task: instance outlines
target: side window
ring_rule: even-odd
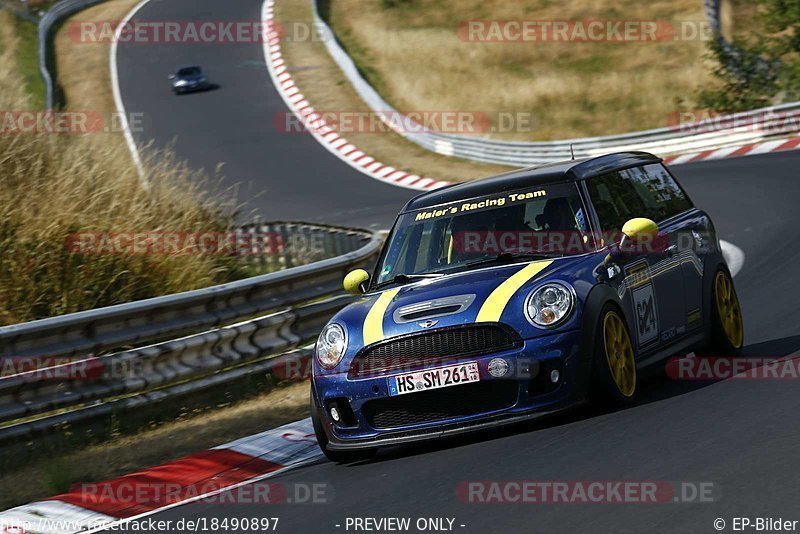
[[[608,231],[620,231],[625,222],[636,217],[646,217],[658,222],[692,208],[691,204],[675,181],[661,164],[652,164],[647,166],[628,169],[588,180],[587,184],[603,230]]]
[[[679,214],[692,208],[693,206],[680,187],[662,164],[653,164],[643,167],[647,177],[647,183],[651,196],[655,198],[655,203],[661,210],[661,220],[665,219]],[[660,219],[653,219],[657,221]]]
[[[629,182],[622,177],[620,173],[612,173],[607,175],[589,179],[587,183],[592,201],[599,218],[602,229],[606,232],[619,232],[624,224],[629,220],[635,217],[644,216],[644,206],[640,198]]]

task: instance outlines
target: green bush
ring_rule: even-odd
[[[719,65],[713,72],[720,84],[718,89],[702,91],[699,96],[699,104],[712,109],[729,112],[751,109],[781,102],[796,101],[800,99],[800,0],[755,0],[761,8],[753,24],[764,29],[763,33],[755,31],[748,41],[736,40],[726,47],[719,36],[710,43],[710,53]]]

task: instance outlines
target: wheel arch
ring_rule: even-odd
[[[583,397],[588,394],[591,382],[595,347],[595,340],[597,339],[600,315],[604,307],[610,303],[618,309],[626,324],[630,330],[629,318],[621,299],[616,291],[608,284],[602,283],[594,286],[585,299],[581,324],[581,337],[580,366],[578,372],[577,389]],[[637,353],[635,342],[633,346],[635,353]]]

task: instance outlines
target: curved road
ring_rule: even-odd
[[[358,225],[389,224],[402,204],[417,192],[411,190],[391,187],[362,175],[332,155],[309,134],[278,132],[273,124],[275,117],[288,110],[271,82],[264,60],[262,45],[258,43],[212,44],[119,44],[117,56],[120,92],[127,113],[142,113],[144,131],[134,134],[139,145],[152,141],[156,148],[172,146],[179,156],[213,177],[218,173],[225,177],[218,189],[237,186],[239,202],[243,204],[242,219],[250,221],[253,212],[268,220],[302,220]],[[152,0],[140,9],[133,20],[152,21],[196,21],[239,22],[260,20],[261,0]],[[211,82],[220,85],[216,90],[179,96],[172,95],[167,77],[179,67],[200,64],[208,71]]]
[[[191,503],[156,514],[155,519],[280,516],[280,532],[343,532],[346,517],[454,517],[457,532],[715,532],[712,521],[736,516],[800,518],[800,454],[800,392],[795,381],[734,381],[686,384],[653,378],[637,407],[609,413],[585,409],[545,422],[440,443],[384,451],[375,462],[349,466],[322,463],[274,477],[270,482],[324,482],[332,488],[332,504],[260,506]],[[272,130],[272,116],[286,110],[267,77],[260,44],[213,46],[119,46],[119,64],[122,95],[128,112],[144,112],[147,130],[138,137],[161,147],[174,141],[178,154],[195,166],[213,170],[222,161],[228,181],[245,183],[239,197],[267,218],[296,218],[361,225],[387,226],[402,203],[415,193],[386,185],[359,174],[328,153],[308,135],[283,135]],[[674,168],[696,203],[711,213],[721,237],[734,243],[747,253],[746,264],[736,280],[746,319],[747,354],[780,357],[800,350],[800,285],[796,280],[800,258],[798,219],[800,151],[687,165]],[[701,504],[608,505],[469,505],[456,498],[456,487],[464,480],[649,480],[713,482],[716,502]],[[261,5],[259,0],[152,0],[135,17],[144,20],[258,20]],[[216,91],[174,98],[164,77],[180,64],[201,63],[222,86]]]

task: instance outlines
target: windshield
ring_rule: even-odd
[[[401,214],[389,239],[377,271],[376,284],[383,284],[403,276],[442,273],[466,269],[483,264],[538,256],[555,257],[584,253],[593,249],[584,208],[575,183],[564,183],[463,200],[443,205]]]
[[[201,74],[202,70],[198,67],[185,67],[187,68],[182,68],[176,73],[180,76],[195,76]]]

